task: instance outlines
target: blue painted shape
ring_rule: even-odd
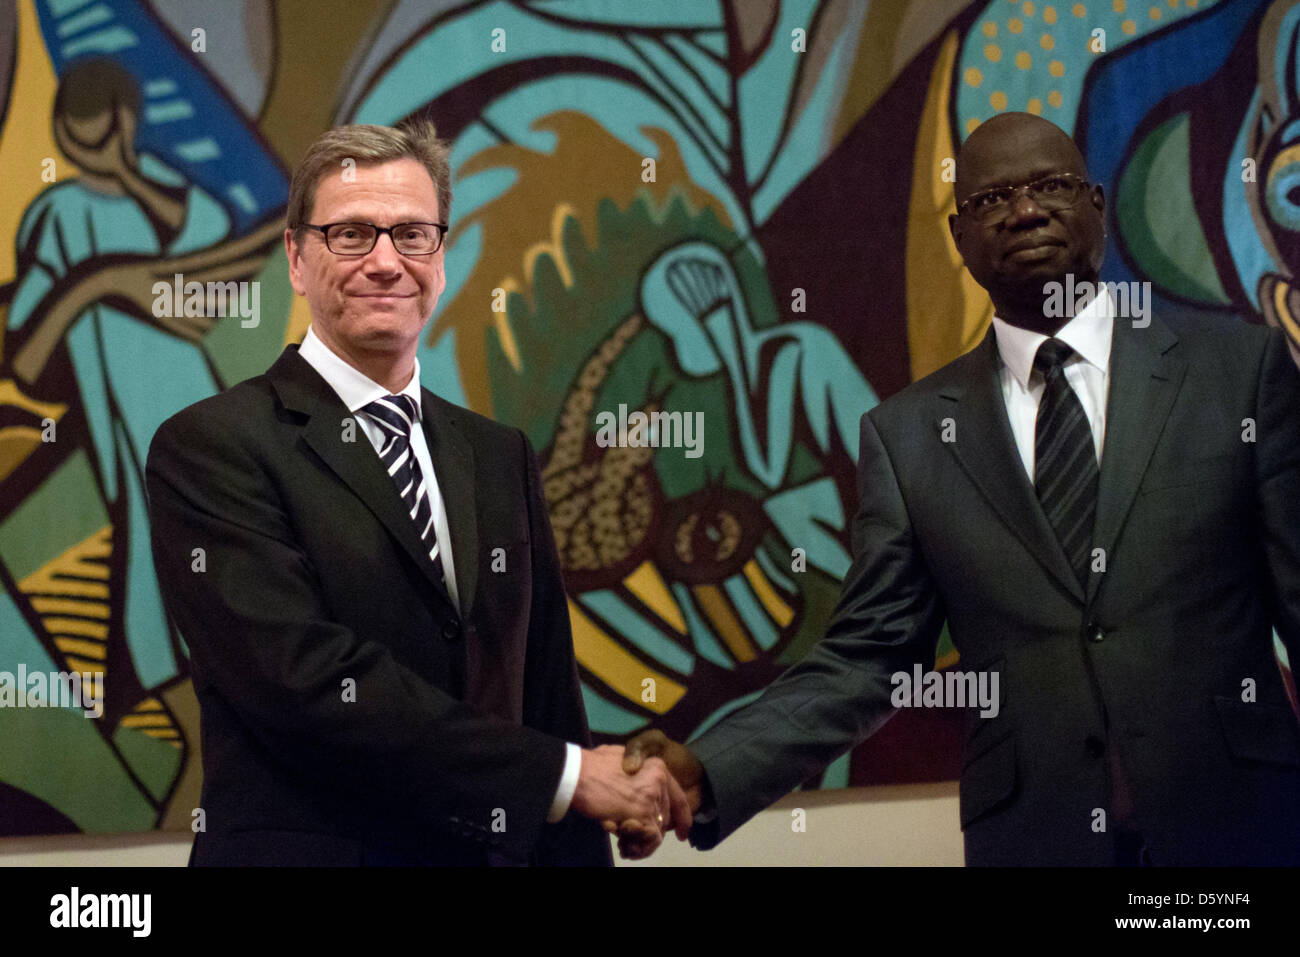
[[[1225,241],[1232,259],[1238,278],[1252,306],[1259,311],[1258,282],[1266,272],[1277,271],[1278,266],[1261,240],[1253,214],[1247,200],[1247,189],[1256,188],[1256,184],[1242,184],[1239,163],[1246,154],[1250,132],[1244,122],[1238,131],[1231,151],[1225,161],[1226,165],[1222,179],[1223,228]],[[1247,115],[1254,115],[1262,93],[1256,88]]]
[[[210,137],[205,136],[198,139],[176,143],[174,148],[176,153],[189,163],[201,163],[221,157],[222,152],[216,141]]]
[[[75,15],[68,17],[58,26],[59,37],[66,37],[106,22],[112,18],[111,11],[103,3]]]
[[[809,563],[837,579],[843,579],[852,562],[840,541],[826,529],[842,530],[845,524],[843,506],[834,481],[827,476],[811,482],[770,496],[763,502],[763,508],[787,542],[796,543],[803,548]]]
[[[670,586],[678,605],[682,612],[697,655],[727,670],[735,670],[736,661],[722,648],[712,630],[695,607],[694,601],[689,589],[681,584],[675,583]]]
[[[776,583],[788,594],[795,594],[798,590],[793,580],[780,569],[764,547],[760,546],[756,551],[755,556],[765,575],[772,581]]]
[[[693,671],[694,659],[690,654],[664,636],[659,629],[634,610],[622,597],[609,590],[599,590],[585,593],[579,596],[579,603],[604,618],[619,636],[632,644],[655,660],[687,676]]]
[[[193,107],[188,101],[181,99],[172,99],[166,101],[145,105],[144,110],[146,123],[154,124],[174,122],[192,117],[194,113]]]
[[[590,689],[584,681],[580,687],[589,726],[594,732],[619,735],[629,734],[645,727],[648,723],[645,717],[616,705]]]
[[[1258,3],[1248,2],[1227,2],[1173,30],[1152,36],[1149,42],[1134,44],[1108,55],[1093,67],[1080,111],[1079,127],[1085,140],[1085,157],[1092,180],[1105,184],[1108,193],[1114,196],[1119,166],[1134,132],[1159,103],[1173,92],[1206,82],[1219,69],[1245,29],[1258,13]]]
[[[766,612],[743,575],[733,575],[724,582],[724,588],[745,625],[751,638],[764,650],[772,648],[779,638],[779,634]]]
[[[171,96],[191,104],[193,115],[162,124],[141,123],[136,133],[137,153],[151,152],[179,171],[184,181],[198,184],[211,196],[226,198],[233,183],[242,183],[253,201],[252,207],[231,201],[227,209],[237,236],[284,208],[289,178],[276,157],[266,149],[250,118],[245,117],[222,87],[140,0],[104,0],[99,4],[112,15],[104,27],[90,34],[83,33],[65,45],[60,39],[60,28],[86,5],[74,0],[33,0],[53,69],[60,78],[80,56],[92,54],[111,54],[114,60],[136,78],[147,97]],[[220,154],[234,161],[215,163],[207,162]]]
[[[20,612],[11,595],[6,591],[0,590],[0,670],[14,673],[19,663],[25,664],[29,672],[55,673],[58,669]]]

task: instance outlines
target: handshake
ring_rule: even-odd
[[[685,840],[689,833],[694,813],[700,807],[703,768],[687,749],[655,729],[638,734],[624,746],[606,745],[582,751],[580,776],[571,804],[573,810],[601,822],[607,832],[618,835],[620,855],[626,859],[646,858],[657,849],[668,831],[675,831],[679,840]]]

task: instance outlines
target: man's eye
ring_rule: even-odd
[[[1069,185],[1062,177],[1053,177],[1040,181],[1033,191],[1037,193],[1051,193],[1065,191]]]
[[[979,195],[975,199],[973,203],[974,207],[978,209],[990,209],[1006,203],[1009,191],[1005,190],[992,190]]]
[[[423,229],[416,227],[410,227],[402,231],[402,238],[409,241],[418,241],[425,239],[425,233]]]
[[[359,234],[358,230],[349,227],[337,230],[337,234],[340,238],[347,239],[352,239],[357,238]]]

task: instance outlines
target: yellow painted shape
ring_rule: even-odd
[[[716,586],[708,585],[695,586],[692,590],[701,607],[735,658],[742,663],[754,660],[757,656],[753,646],[741,624],[735,616],[722,593]]]
[[[25,395],[13,379],[0,380],[0,404],[15,406],[41,418],[49,418],[59,421],[67,409],[67,405],[51,402],[44,402]]]
[[[81,619],[61,617],[47,617],[42,620],[46,630],[51,633],[64,633],[83,636],[107,641],[108,633],[108,625],[86,621]]]
[[[109,598],[109,590],[107,585],[77,580],[83,578],[107,580],[110,572],[104,561],[111,555],[111,541],[112,525],[108,524],[81,542],[75,544],[17,583],[19,591],[27,595],[76,596],[84,598]]]
[[[950,667],[958,662],[960,657],[959,653],[955,649],[950,651],[936,660],[935,667],[936,671]]]
[[[295,293],[292,300],[284,338],[284,345],[301,343],[312,320],[309,304],[304,296],[300,296]]]
[[[788,627],[794,616],[793,609],[779,596],[755,560],[751,559],[743,567],[744,575],[772,619],[782,628]]]
[[[172,725],[170,717],[166,714],[131,714],[122,718],[120,725],[128,727],[162,727],[170,729]]]
[[[1291,339],[1293,343],[1300,344],[1300,325],[1290,311],[1288,307],[1287,298],[1290,286],[1286,281],[1279,281],[1275,284],[1274,293],[1274,299],[1275,313],[1282,326]]]
[[[109,607],[106,603],[75,599],[38,596],[33,598],[31,603],[34,610],[39,614],[71,614],[80,616],[107,619],[110,613]]]
[[[70,670],[81,672],[88,672],[101,677],[105,672],[105,667],[102,662],[94,661],[73,656],[65,656],[65,665]]]
[[[100,662],[100,667],[103,667],[103,662],[106,657],[106,646],[102,643],[87,639],[73,638],[62,635],[56,635],[53,640],[57,648],[66,655],[82,655]]]
[[[586,616],[573,600],[569,599],[568,604],[573,632],[574,647],[577,660],[589,671],[624,698],[658,714],[667,713],[685,695],[686,687],[650,667],[623,648]],[[646,702],[641,699],[642,682],[647,677],[655,680],[656,701]]]
[[[34,425],[10,425],[0,430],[0,480],[4,480],[38,448],[42,439],[42,429]],[[13,406],[42,419],[60,420],[69,407],[55,402],[42,402],[25,394],[10,377],[0,381],[0,406]]]
[[[43,159],[54,159],[56,181],[61,182],[76,177],[80,172],[57,148],[54,141],[51,120],[57,80],[41,35],[33,0],[21,0],[17,7],[18,35],[15,72],[7,114],[0,135],[0,168],[6,171],[6,186],[0,193],[0,261],[7,270],[15,261],[15,243],[22,214],[38,193],[52,185],[41,180]]]
[[[6,478],[20,466],[42,443],[42,430],[31,426],[8,426],[0,430],[0,480]]]
[[[688,627],[674,598],[655,566],[647,560],[625,578],[624,583],[628,589],[660,617],[682,635],[688,634]]]
[[[944,160],[957,154],[948,125],[950,84],[958,47],[957,33],[951,32],[945,37],[931,74],[915,147],[906,239],[906,294],[911,375],[914,381],[945,365],[977,344],[991,320],[992,306],[987,296],[966,271],[950,235],[946,217],[955,211],[952,182],[943,181]]]

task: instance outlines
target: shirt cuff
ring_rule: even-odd
[[[566,753],[564,769],[547,818],[548,823],[558,822],[566,815],[576,790],[581,770],[581,748],[572,742],[566,742]]]

